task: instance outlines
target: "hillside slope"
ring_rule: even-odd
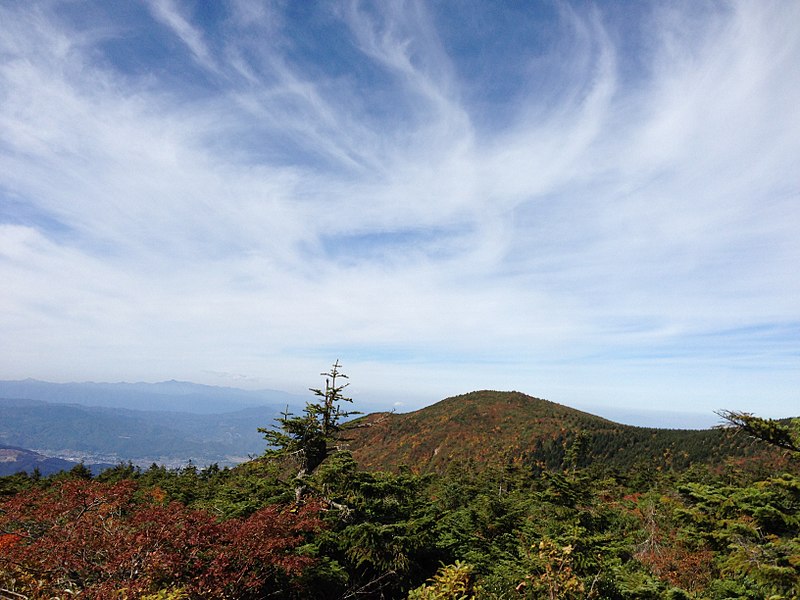
[[[446,399],[426,408],[406,414],[381,413],[369,415],[349,423],[342,437],[360,465],[368,469],[396,470],[405,465],[416,471],[442,471],[455,463],[502,464],[512,463],[548,467],[561,467],[570,448],[573,455],[565,460],[575,460],[580,467],[596,461],[623,467],[643,462],[659,467],[684,468],[694,462],[714,463],[733,457],[764,456],[768,450],[748,439],[726,430],[683,430],[642,428],[619,424],[569,407],[516,392],[478,391]]]

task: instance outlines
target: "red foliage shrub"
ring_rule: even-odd
[[[288,577],[299,573],[313,561],[295,553],[307,535],[321,527],[317,506],[309,505],[294,511],[273,507],[264,508],[246,519],[236,519],[220,523],[205,511],[193,510],[175,501],[168,505],[154,504],[152,496],[140,502],[135,497],[136,484],[130,481],[108,484],[82,480],[64,482],[48,490],[35,489],[16,495],[0,506],[0,565],[25,574],[29,589],[23,590],[31,597],[50,597],[68,590],[81,591],[84,598],[108,598],[113,591],[125,589],[131,596],[179,586],[198,598],[237,598],[260,597],[270,586],[287,585]]]
[[[679,544],[656,549],[650,549],[637,555],[638,560],[649,567],[652,573],[661,580],[690,591],[695,591],[704,589],[712,578],[713,553],[709,550],[691,550]]]

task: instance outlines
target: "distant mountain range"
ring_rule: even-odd
[[[157,463],[171,465],[185,464],[190,460],[199,465],[214,463],[229,465],[244,461],[249,455],[262,453],[266,445],[257,428],[271,425],[284,407],[256,407],[223,414],[198,414],[156,411],[140,411],[51,403],[38,400],[0,399],[0,443],[31,449],[51,456],[95,462],[109,462],[132,461],[137,464]]]
[[[184,465],[190,460],[201,466],[213,463],[230,465],[245,461],[250,455],[263,453],[266,444],[256,428],[271,425],[276,417],[288,407],[290,411],[299,412],[305,404],[305,398],[284,392],[269,390],[251,391],[174,381],[155,383],[52,383],[28,379],[19,381],[0,381],[0,444],[32,450],[51,457],[95,463],[133,462],[144,465],[154,462],[171,466]]]
[[[624,425],[552,402],[516,392],[480,391],[449,398],[417,411],[405,414],[375,413],[353,421],[346,426],[341,436],[362,468],[395,471],[405,466],[419,472],[442,471],[460,464],[556,468],[574,463],[578,466],[586,466],[597,461],[624,469],[636,465],[647,465],[648,469],[684,468],[694,463],[721,464],[726,460],[755,458],[778,462],[780,457],[762,443],[724,429],[690,430],[645,428]]]
[[[63,404],[74,404],[148,411],[164,411],[206,414],[214,414],[231,412],[250,407],[267,406],[284,408],[288,406],[302,407],[306,401],[304,397],[277,390],[246,390],[235,388],[210,386],[172,380],[158,383],[54,383],[30,379],[20,380],[0,381],[0,398],[31,399]]]

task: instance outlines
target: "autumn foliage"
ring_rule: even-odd
[[[425,472],[424,463],[393,472],[364,470],[354,454],[324,436],[288,437],[287,446],[231,469],[218,467],[169,469],[155,465],[146,470],[122,464],[95,477],[81,464],[69,473],[45,478],[21,475],[0,479],[0,599],[63,598],[169,600],[221,599],[328,600],[363,599],[466,600],[787,600],[800,598],[800,455],[783,442],[796,439],[799,423],[770,422],[763,426],[748,416],[748,428],[722,432],[752,445],[755,461],[738,455],[714,463],[677,460],[673,451],[626,466],[591,458],[592,430],[553,440],[557,462],[509,453],[491,460],[480,454],[442,463],[442,472]],[[298,453],[325,442],[320,463],[306,463],[294,479]],[[466,407],[498,415],[479,403],[480,395]],[[290,432],[300,421],[287,417],[279,422]],[[378,420],[368,433],[373,436],[387,421]],[[319,414],[313,405],[301,421]],[[490,429],[506,426],[496,418]]]
[[[179,589],[194,598],[259,598],[269,591],[292,585],[292,578],[313,562],[311,558],[297,552],[308,534],[319,530],[318,506],[310,504],[294,509],[276,506],[265,507],[246,518],[220,521],[207,511],[188,508],[179,502],[158,503],[151,494],[139,497],[136,482],[129,481],[107,484],[94,481],[70,480],[42,489],[36,488],[18,494],[0,505],[0,526],[4,533],[0,540],[0,565],[7,588],[22,582],[30,598],[51,598],[55,594],[82,592],[84,598],[133,598],[168,589]]]

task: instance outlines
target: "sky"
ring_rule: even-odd
[[[0,379],[36,378],[52,381],[158,381],[172,378],[214,385],[299,392],[320,384],[319,374],[340,359],[356,400],[407,410],[477,389],[516,390],[579,408],[701,413],[730,408],[778,418],[800,412],[800,2],[716,2],[462,1],[456,2],[8,1],[0,9]]]

